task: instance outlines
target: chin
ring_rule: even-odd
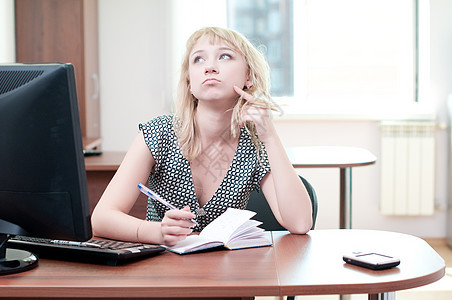
[[[217,92],[214,92],[210,93],[204,93],[200,98],[198,97],[196,98],[202,101],[229,101],[233,100],[235,103],[237,100],[237,95],[221,93]]]

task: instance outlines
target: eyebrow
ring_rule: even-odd
[[[221,47],[217,49],[220,51],[226,51],[224,50],[230,51],[236,53],[236,51],[229,47]],[[200,49],[195,51],[189,56],[191,57],[197,54],[205,52],[205,50],[204,49]]]

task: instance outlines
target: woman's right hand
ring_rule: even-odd
[[[163,244],[170,246],[175,245],[179,241],[183,240],[192,233],[192,228],[194,225],[189,219],[195,218],[195,216],[191,211],[190,213],[190,208],[187,206],[182,209],[178,210],[170,210],[166,212],[162,220],[161,225],[161,231],[163,240]]]

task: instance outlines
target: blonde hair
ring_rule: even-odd
[[[183,155],[190,161],[194,160],[201,152],[201,144],[197,130],[197,125],[195,119],[195,114],[198,101],[190,92],[189,63],[189,55],[197,41],[204,36],[209,37],[211,43],[216,43],[220,40],[224,41],[231,47],[242,55],[248,67],[250,81],[252,84],[246,91],[257,98],[260,105],[268,108],[272,108],[271,102],[265,100],[270,99],[270,94],[269,67],[263,55],[243,36],[239,33],[229,29],[214,27],[207,27],[194,32],[187,41],[186,46],[186,52],[182,63],[177,98],[174,122],[174,126]],[[235,137],[240,133],[241,115],[248,103],[246,99],[238,95],[238,100],[233,110],[231,122],[231,134]],[[260,143],[257,137],[256,130],[252,123],[247,123],[246,127],[252,139],[258,153],[260,153]]]

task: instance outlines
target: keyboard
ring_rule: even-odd
[[[26,250],[35,254],[39,257],[46,258],[73,261],[110,265],[114,266],[125,263],[142,259],[159,254],[165,250],[165,248],[157,245],[125,242],[121,241],[98,239],[91,239],[85,242],[79,242],[38,238],[21,236],[16,236],[13,238],[9,239],[7,247],[12,248]]]

